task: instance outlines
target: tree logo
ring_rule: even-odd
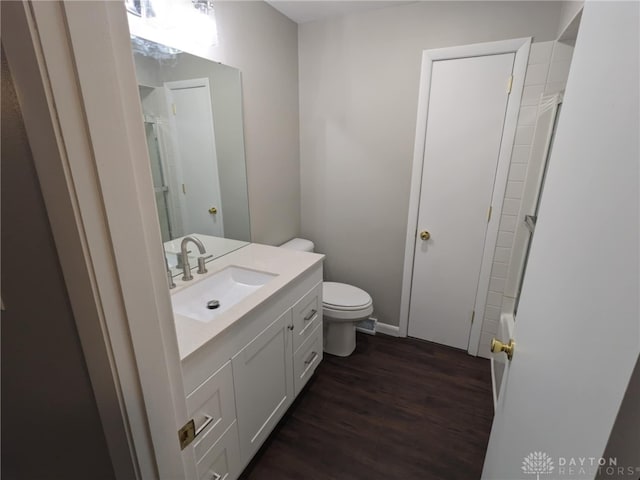
[[[523,459],[522,469],[525,474],[536,474],[536,480],[540,480],[540,474],[550,474],[554,469],[553,462],[546,452],[532,452]]]

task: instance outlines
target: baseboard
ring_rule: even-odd
[[[377,325],[377,333],[385,334],[386,335],[398,337],[400,336],[399,327],[397,326],[387,324],[378,322]]]

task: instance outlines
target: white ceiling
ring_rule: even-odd
[[[310,22],[330,17],[346,15],[352,13],[388,7],[394,5],[399,5],[413,3],[415,1],[406,1],[396,0],[388,1],[376,0],[372,1],[364,0],[297,0],[293,1],[287,0],[265,0],[273,7],[292,20],[299,24]]]

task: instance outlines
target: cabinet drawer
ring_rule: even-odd
[[[230,360],[216,372],[191,393],[187,397],[187,406],[190,417],[194,419],[197,431],[200,430],[194,443],[194,455],[198,462],[210,448],[229,427],[236,417],[232,370]]]
[[[240,473],[240,458],[237,425],[234,421],[215,444],[207,451],[202,459],[197,464],[197,472],[199,480],[236,480]]]
[[[323,352],[322,325],[318,324],[306,341],[294,355],[294,381],[295,395],[297,396],[313,373],[323,357]]]
[[[312,289],[301,299],[293,306],[293,350],[295,353],[305,341],[312,333],[318,325],[322,323],[322,283],[319,283]]]

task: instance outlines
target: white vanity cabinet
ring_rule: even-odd
[[[182,364],[188,408],[198,434],[191,445],[196,462],[199,480],[235,480],[256,453],[311,376],[322,359],[322,266],[318,263],[304,273],[183,360]]]
[[[254,455],[293,400],[294,394],[292,368],[291,310],[288,310],[270,325],[245,347],[233,357],[232,361],[237,407],[240,419],[240,446],[243,457],[250,457]]]

